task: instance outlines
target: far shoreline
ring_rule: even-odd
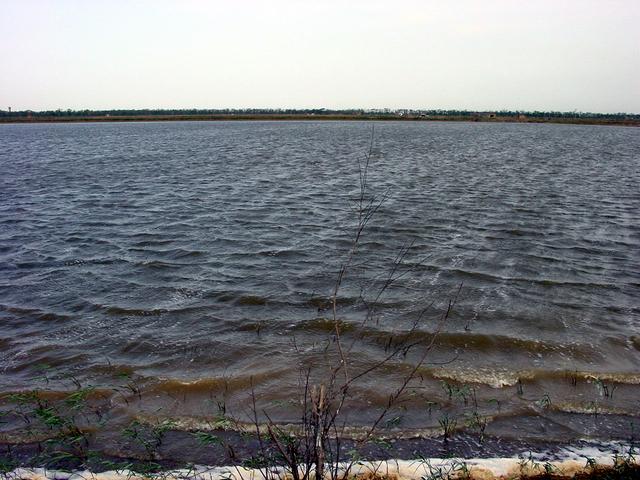
[[[557,124],[619,126],[640,127],[640,120],[631,118],[625,119],[614,119],[587,117],[533,117],[515,118],[511,116],[467,115],[462,116],[450,115],[429,115],[425,116],[389,114],[324,114],[320,115],[308,114],[204,114],[182,115],[111,115],[89,116],[22,116],[0,117],[0,124],[69,123],[135,122],[201,121],[373,121],[437,122],[471,122],[494,123],[546,123]]]

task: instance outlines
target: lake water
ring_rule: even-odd
[[[449,301],[459,292],[455,306],[416,380],[387,428],[399,435],[437,430],[442,414],[458,418],[461,427],[473,408],[490,419],[486,433],[498,437],[559,439],[625,437],[640,416],[640,133],[636,128],[560,125],[412,122],[169,122],[165,123],[0,125],[0,394],[29,390],[72,391],[78,384],[95,386],[108,400],[108,413],[120,421],[148,416],[179,418],[187,425],[206,417],[213,402],[224,402],[228,414],[245,415],[253,387],[260,405],[281,422],[296,422],[297,414],[290,403],[299,393],[300,364],[322,366],[334,350],[331,294],[352,242],[359,194],[359,163],[372,148],[366,196],[383,200],[361,237],[358,251],[337,296],[344,341],[351,346],[350,369],[365,369],[383,359],[395,341],[421,317],[413,338],[431,338]],[[389,389],[404,377],[424,347],[419,345],[405,357],[395,358],[357,385],[346,416],[350,426],[365,425],[386,402]],[[382,289],[401,248],[407,248],[392,286]]]

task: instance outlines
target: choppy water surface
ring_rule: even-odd
[[[300,361],[322,363],[334,329],[328,301],[352,237],[358,188],[358,163],[369,149],[371,122],[187,122],[165,123],[0,126],[0,392],[74,389],[74,382],[93,385],[109,397],[115,416],[164,415],[197,421],[221,398],[230,410],[246,408],[252,382],[261,402],[283,420],[297,419],[285,402],[297,396]],[[640,137],[638,129],[618,127],[455,123],[376,123],[367,194],[388,196],[364,232],[355,264],[340,293],[338,312],[346,339],[354,344],[351,360],[355,370],[376,363],[427,308],[415,337],[432,335],[445,306],[462,284],[457,304],[409,397],[388,428],[400,431],[435,428],[444,414],[465,418],[472,407],[491,418],[486,433],[563,439],[623,435],[640,412]],[[357,426],[388,398],[381,386],[396,383],[415,359],[410,353],[378,371],[359,386],[348,421]],[[410,245],[398,281],[377,298],[399,249]],[[375,307],[371,320],[362,326],[366,310],[362,298]]]

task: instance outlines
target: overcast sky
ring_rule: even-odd
[[[339,108],[433,108],[483,110],[516,109],[640,113],[640,0],[384,0],[173,0],[0,0],[0,109],[135,108],[316,107]]]

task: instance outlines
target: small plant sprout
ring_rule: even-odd
[[[478,433],[479,437],[479,442],[482,443],[484,442],[484,437],[486,428],[488,423],[486,418],[479,415],[477,411],[475,411],[468,415],[466,424],[470,428],[474,430]]]
[[[222,440],[217,436],[207,432],[203,432],[195,432],[192,434],[198,441],[201,445],[206,446],[218,445],[222,445]]]
[[[375,437],[371,439],[371,442],[380,447],[384,449],[389,449],[393,446],[392,445],[389,441],[381,437]]]
[[[385,422],[385,424],[387,428],[391,428],[399,426],[402,421],[402,416],[394,416]]]
[[[559,471],[558,467],[557,467],[548,461],[543,464],[544,471],[547,476],[549,476],[553,474],[560,472]]]
[[[535,475],[535,472],[540,472],[542,469],[541,465],[537,462],[533,456],[533,452],[529,452],[527,456],[522,456],[524,455],[519,456],[520,459],[518,463],[520,469],[521,475],[529,475],[532,471]]]
[[[49,384],[50,379],[48,375],[48,373],[52,368],[51,366],[45,363],[41,363],[36,366],[36,368],[41,374],[41,376],[35,378],[36,381],[40,380],[46,382],[44,383]]]
[[[442,464],[434,465],[431,460],[420,456],[419,462],[422,464],[425,474],[421,476],[422,480],[445,480],[454,479],[467,480],[471,478],[471,472],[466,462],[454,459],[453,461]]]
[[[430,401],[426,401],[426,405],[428,412],[429,416],[433,415],[432,414],[432,409],[435,407],[439,407],[439,403],[438,402]]]
[[[617,387],[615,384],[609,385],[605,383],[602,379],[595,377],[594,376],[593,380],[599,395],[605,398],[612,399],[615,391]]]
[[[596,458],[586,456],[585,458],[586,460],[585,468],[590,468],[588,469],[595,470],[597,467],[597,463],[595,459]]]
[[[134,419],[122,432],[123,436],[129,438],[137,443],[144,448],[149,459],[152,460],[158,457],[157,451],[161,446],[166,432],[172,429],[177,425],[169,419],[152,426],[145,425]]]
[[[446,443],[452,436],[457,424],[457,420],[455,418],[451,418],[448,413],[445,413],[438,421],[443,431],[443,438]]]
[[[537,405],[543,409],[548,409],[551,405],[551,401],[549,395],[545,393],[536,403]]]
[[[465,406],[468,404],[468,397],[472,396],[472,392],[469,386],[465,384],[461,386],[457,385],[444,381],[440,384],[447,395],[450,401],[454,399],[462,400]]]
[[[86,401],[90,394],[94,391],[95,387],[89,386],[90,387],[81,388],[77,390],[71,394],[66,398],[65,402],[68,406],[74,410],[79,410],[85,407]]]
[[[445,381],[441,381],[441,385],[443,389],[447,395],[449,400],[452,400],[454,388],[453,385]]]
[[[573,387],[576,387],[578,382],[578,371],[576,370],[572,371],[574,372],[569,372],[568,375],[570,382]]]
[[[487,404],[491,405],[495,405],[498,412],[502,411],[501,410],[501,401],[495,398],[491,398],[491,399],[486,400]]]

